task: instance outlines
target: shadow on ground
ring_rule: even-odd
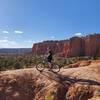
[[[96,80],[84,79],[78,79],[74,77],[67,76],[57,73],[55,73],[51,71],[44,71],[42,72],[41,73],[41,74],[52,80],[53,80],[63,85],[67,84],[71,85],[72,84],[78,83],[82,84],[95,85],[100,86],[100,82],[94,81]]]

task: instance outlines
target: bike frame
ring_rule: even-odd
[[[52,67],[54,63],[52,62],[51,61],[51,66],[49,66],[49,62],[48,62],[45,60],[44,59],[42,63],[45,67],[46,68],[47,67],[48,68]]]

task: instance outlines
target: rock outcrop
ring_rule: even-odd
[[[35,68],[22,69],[9,71],[4,71],[0,72],[0,100],[100,100],[100,61],[94,61],[90,63],[92,64],[82,67],[73,68],[69,68],[65,69],[63,67],[59,73],[54,73],[46,69],[42,72],[38,72]],[[98,99],[95,99],[96,98]]]
[[[99,34],[97,35],[88,35],[88,36],[84,38],[85,44],[84,48],[84,52],[86,56],[100,56],[100,35]]]
[[[54,53],[55,54],[59,55],[60,56],[69,57],[84,56],[93,56],[93,57],[97,56],[95,57],[99,56],[100,58],[100,34],[95,34],[93,35],[89,35],[85,37],[80,37],[82,38],[78,37],[73,37],[68,40],[56,41],[45,41],[40,43],[34,44],[32,50],[33,54],[40,54],[38,55],[42,54],[45,54],[48,48],[50,48]]]

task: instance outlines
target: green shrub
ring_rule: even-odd
[[[32,55],[2,55],[4,56],[0,56],[0,70],[3,71],[1,70],[13,69],[26,68],[32,65],[33,61],[32,57],[34,56]]]

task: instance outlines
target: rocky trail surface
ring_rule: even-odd
[[[36,68],[32,68],[15,70],[4,71],[0,72],[0,100],[100,100],[100,61],[92,61],[90,65],[87,65],[79,67],[80,66],[73,68],[67,68],[66,65],[63,69],[62,67],[60,73],[56,73],[49,71],[46,69],[42,72],[37,71]]]

